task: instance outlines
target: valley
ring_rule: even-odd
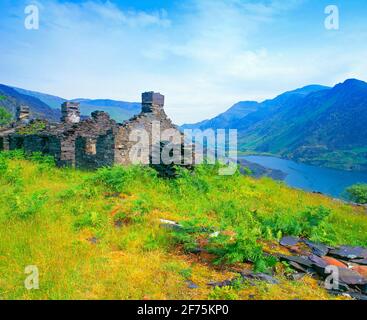
[[[238,129],[239,153],[266,154],[318,166],[345,170],[367,172],[367,125],[367,83],[356,79],[349,79],[331,88],[323,86],[313,85],[281,94],[275,98],[258,103],[254,102],[243,102],[235,105],[227,111],[212,119],[189,125],[183,125],[182,129],[188,128],[209,129]]]

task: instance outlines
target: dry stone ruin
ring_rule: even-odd
[[[164,110],[164,96],[159,93],[146,92],[142,94],[142,112],[123,123],[117,123],[111,119],[108,113],[100,111],[93,112],[89,118],[81,120],[79,104],[74,102],[64,102],[61,107],[62,115],[60,123],[53,123],[42,120],[30,120],[29,108],[25,106],[18,107],[16,121],[7,127],[0,129],[0,150],[7,150],[22,149],[27,153],[41,152],[54,157],[58,166],[67,166],[92,169],[116,164],[127,165],[133,163],[137,159],[132,159],[131,154],[135,145],[141,143],[140,153],[147,155],[152,159],[151,155],[154,148],[160,145],[163,133],[168,132],[179,137],[181,141],[174,141],[183,145],[183,138],[179,130],[167,116]],[[149,139],[149,143],[142,144],[139,132]]]

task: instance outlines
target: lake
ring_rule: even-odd
[[[265,167],[272,169],[280,170],[288,175],[284,180],[289,186],[309,191],[314,191],[323,193],[331,196],[340,198],[347,187],[357,183],[367,183],[367,173],[345,171],[332,169],[297,163],[293,161],[269,156],[244,156],[243,158],[251,162],[256,163]]]

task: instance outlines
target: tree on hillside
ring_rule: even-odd
[[[355,185],[350,187],[346,190],[350,200],[357,203],[362,204],[367,204],[367,184],[357,184]]]
[[[5,125],[11,122],[12,116],[4,107],[0,106],[0,126],[1,126]],[[0,101],[5,99],[5,96],[1,96],[0,94]]]
[[[11,121],[12,117],[10,113],[6,111],[8,110],[4,109],[6,108],[0,107],[0,126],[6,125],[7,124]]]

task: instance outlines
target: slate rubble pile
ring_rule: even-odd
[[[337,248],[330,247],[323,244],[315,243],[308,240],[295,237],[285,237],[281,239],[280,244],[289,249],[290,255],[278,255],[279,260],[287,262],[291,268],[297,271],[298,274],[310,274],[316,277],[320,280],[320,284],[324,286],[333,294],[349,296],[359,300],[367,300],[367,248],[346,246],[342,246]]]
[[[328,290],[331,294],[347,296],[359,300],[367,300],[367,248],[347,246],[331,247],[321,243],[316,243],[307,239],[291,236],[285,236],[279,241],[280,246],[284,248],[287,254],[271,253],[271,255],[276,256],[279,260],[287,263],[295,272],[289,278],[293,280],[298,280],[302,278],[306,275],[310,275],[319,280],[319,284]],[[263,273],[258,273],[247,270],[240,272],[236,271],[240,277],[219,282],[209,282],[208,285],[212,287],[229,287],[234,286],[239,282],[247,281],[251,284],[256,285],[256,281],[262,281],[274,285],[279,284],[279,281],[273,276]],[[182,225],[175,221],[160,219],[161,226],[168,229],[179,230],[184,228]],[[198,254],[205,250],[199,247],[195,250],[191,250],[189,253]],[[211,232],[209,237],[217,237],[221,232]]]

